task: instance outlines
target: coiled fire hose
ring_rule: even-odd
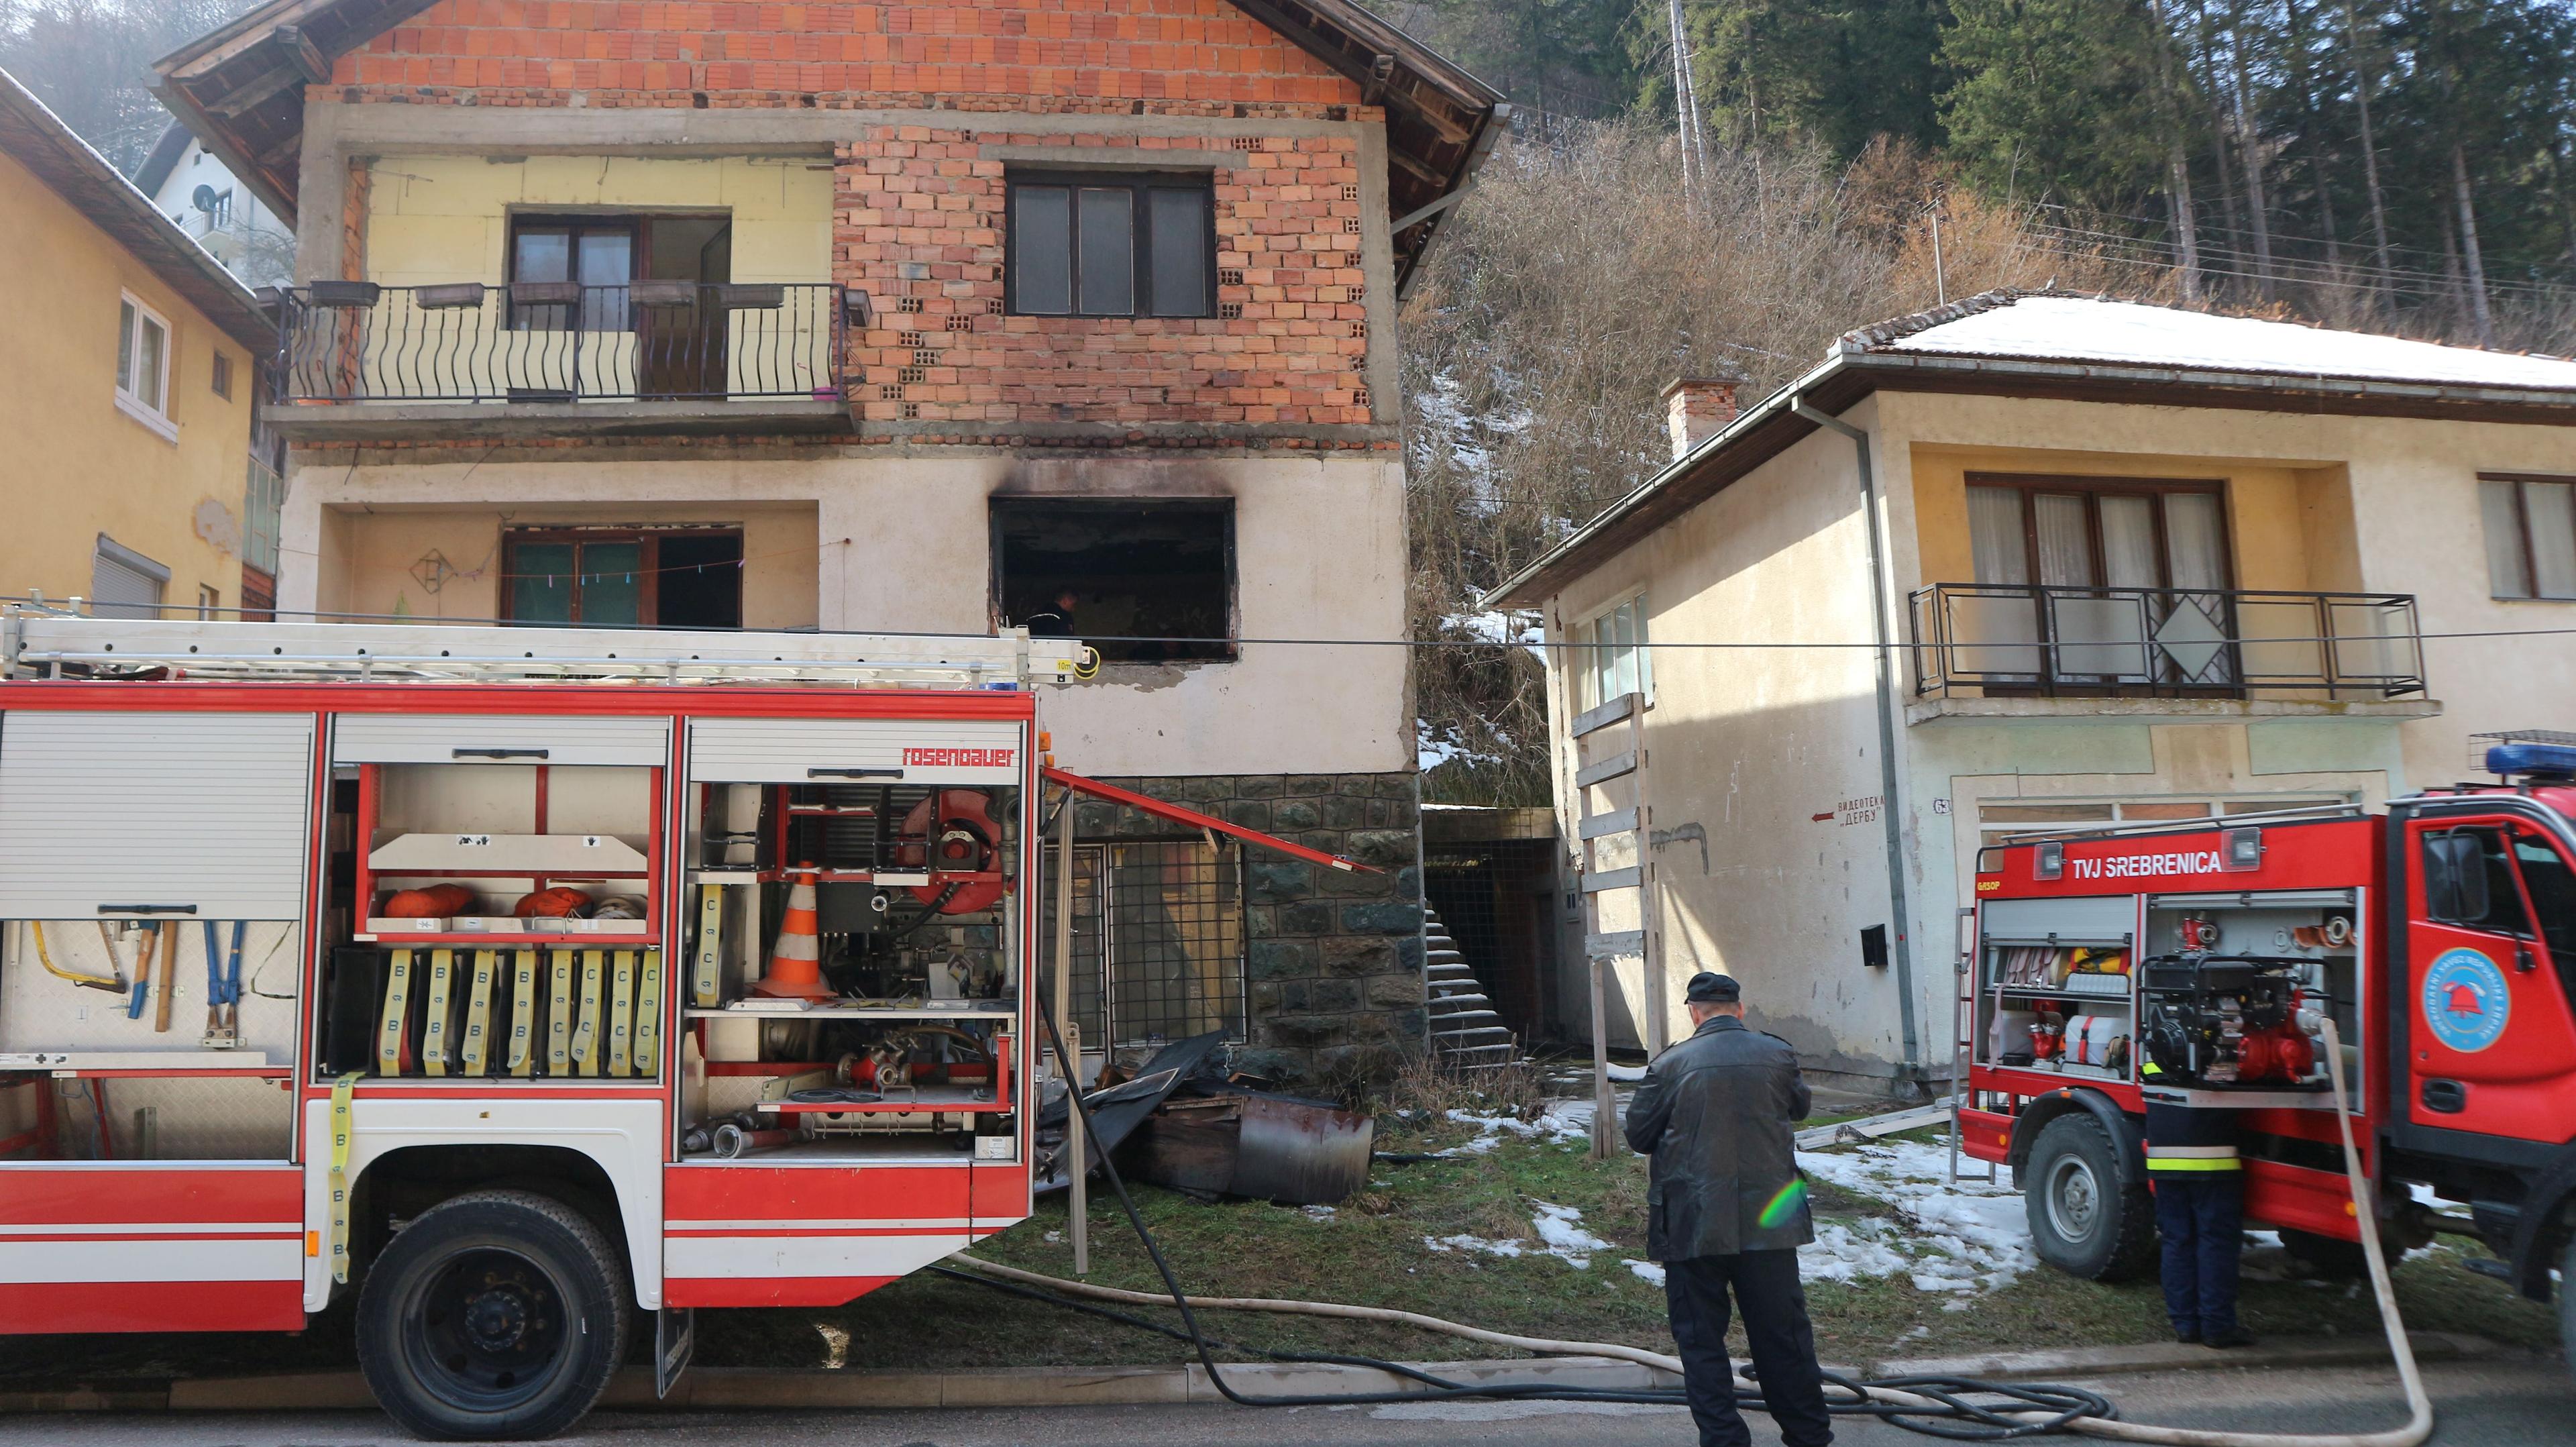
[[[1292,1300],[1188,1297],[1145,1224],[1107,1151],[1100,1162],[1113,1192],[1167,1290],[1160,1296],[1056,1279],[957,1254],[974,1272],[934,1267],[941,1274],[1151,1330],[1191,1344],[1213,1387],[1230,1402],[1245,1406],[1361,1405],[1461,1398],[1684,1405],[1679,1389],[1587,1389],[1536,1383],[1459,1383],[1395,1362],[1356,1356],[1271,1352],[1232,1346],[1205,1335],[1192,1307],[1308,1315],[1388,1322],[1541,1354],[1595,1356],[1629,1361],[1680,1374],[1679,1358],[1619,1344],[1556,1341],[1498,1332],[1395,1309]],[[2353,1132],[2338,1033],[2330,1018],[2322,1027],[2348,1181],[2373,1289],[2410,1409],[2409,1419],[2399,1427],[2368,1434],[2268,1434],[2171,1427],[2121,1421],[2109,1399],[2085,1389],[2051,1384],[2005,1384],[1960,1377],[1912,1377],[1857,1381],[1826,1372],[1829,1409],[1839,1414],[1875,1416],[1913,1431],[1954,1440],[1997,1441],[2061,1431],[2171,1447],[2417,1447],[2432,1433],[2433,1415],[2397,1306]],[[1212,1353],[1220,1345],[1284,1361],[1364,1366],[1423,1384],[1419,1391],[1250,1396],[1229,1385]],[[1080,1079],[1051,1016],[1044,1021],[1074,1109],[1081,1111],[1089,1140],[1090,1113],[1074,1083]],[[1092,1305],[1078,1298],[1178,1308],[1181,1329]],[[1761,1388],[1738,1368],[1738,1405],[1759,1410]]]

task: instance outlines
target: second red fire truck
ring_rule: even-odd
[[[1960,1003],[1967,1090],[1957,1129],[1965,1153],[2013,1168],[2042,1259],[2081,1276],[2111,1278],[2148,1270],[2155,1237],[2139,1128],[2149,1098],[2244,1111],[2246,1216],[2279,1229],[2290,1252],[2326,1268],[2357,1268],[2360,1230],[2406,1247],[2463,1224],[2495,1253],[2466,1263],[2545,1303],[2556,1295],[2567,1340],[2576,1336],[2576,1132],[2576,737],[2523,734],[2497,743],[2486,762],[2505,782],[2438,789],[2392,801],[2383,812],[2334,808],[2038,838],[1985,851],[1976,881],[1975,938]],[[2342,1042],[2365,1165],[2381,1190],[2376,1221],[2357,1222],[2343,1174],[2323,1036],[2330,1018]],[[2466,1207],[2467,1222],[2439,1221],[2411,1186]]]

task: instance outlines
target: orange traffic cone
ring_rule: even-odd
[[[752,987],[755,993],[765,996],[813,999],[832,999],[836,993],[821,981],[817,924],[816,877],[810,865],[796,875],[766,975]]]

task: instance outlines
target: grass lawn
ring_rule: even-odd
[[[1581,1143],[1507,1137],[1491,1152],[1377,1167],[1367,1190],[1325,1217],[1260,1203],[1207,1204],[1144,1187],[1138,1203],[1187,1290],[1212,1295],[1270,1296],[1394,1306],[1506,1331],[1565,1339],[1615,1341],[1670,1351],[1661,1291],[1619,1264],[1643,1253],[1645,1160],[1630,1155],[1595,1164]],[[904,1279],[844,1308],[701,1311],[697,1362],[728,1367],[954,1368],[1172,1363],[1187,1348],[1152,1334],[926,1274]],[[2076,1280],[2042,1267],[1984,1295],[1918,1291],[1905,1275],[1809,1287],[1822,1356],[1842,1364],[2010,1347],[2163,1341],[2161,1300],[2151,1281],[2110,1286]],[[16,1387],[343,1368],[353,1365],[344,1308],[297,1336],[16,1337],[0,1340],[0,1384]],[[2553,1312],[2469,1271],[2446,1249],[2404,1263],[2396,1273],[2403,1308],[2414,1329],[2461,1331],[2544,1350],[2557,1342]],[[1263,1347],[1425,1359],[1505,1354],[1464,1340],[1363,1323],[1211,1311],[1202,1318],[1210,1332]],[[2243,1293],[2246,1324],[2265,1336],[2377,1335],[2377,1314],[2366,1288],[2355,1284],[2249,1280]],[[1147,1259],[1105,1188],[1091,1201],[1092,1282],[1141,1290],[1160,1288]],[[1071,1273],[1062,1196],[1041,1204],[1036,1217],[978,1248],[989,1259],[1057,1276]],[[1582,1228],[1611,1243],[1582,1270],[1541,1251],[1532,1229],[1534,1202],[1576,1208]],[[1474,1140],[1475,1128],[1446,1122],[1383,1127],[1378,1148],[1391,1152],[1445,1149]],[[1813,1202],[1821,1221],[1891,1216],[1883,1202],[1820,1185]],[[1426,1248],[1425,1237],[1520,1242],[1519,1257]]]
[[[1370,1189],[1325,1218],[1262,1203],[1205,1204],[1146,1187],[1137,1202],[1186,1289],[1195,1295],[1283,1297],[1391,1306],[1520,1334],[1618,1342],[1671,1351],[1661,1292],[1618,1263],[1644,1253],[1643,1157],[1593,1162],[1581,1144],[1507,1139],[1491,1153],[1376,1168]],[[710,1364],[881,1367],[1165,1363],[1187,1348],[1155,1335],[926,1275],[898,1282],[844,1309],[701,1314],[699,1360]],[[2140,1343],[2167,1339],[2160,1295],[2152,1280],[2104,1286],[2039,1267],[1993,1293],[1922,1292],[1904,1275],[1808,1287],[1822,1356],[1847,1363],[2013,1347]],[[2558,1338],[2552,1311],[2464,1269],[2454,1251],[2434,1250],[2397,1268],[2400,1304],[2412,1329],[2471,1332],[2511,1344],[2550,1348]],[[1210,1333],[1265,1347],[1424,1359],[1509,1355],[1470,1341],[1363,1323],[1211,1311],[1201,1318]],[[2256,1333],[2290,1338],[2379,1333],[2376,1306],[2362,1283],[2247,1280],[2243,1316]],[[1151,1265],[1105,1188],[1091,1202],[1092,1283],[1159,1291]],[[1030,1271],[1071,1274],[1062,1198],[976,1254]],[[1613,1244],[1581,1270],[1535,1249],[1532,1202],[1578,1208],[1583,1228]],[[1472,1127],[1381,1130],[1381,1151],[1439,1149],[1473,1139]],[[1883,1203],[1820,1184],[1812,1199],[1820,1221],[1891,1215]],[[1518,1258],[1426,1249],[1425,1237],[1523,1241]],[[2249,1255],[2249,1276],[2280,1267],[2275,1252]]]

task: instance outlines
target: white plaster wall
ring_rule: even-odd
[[[1787,1038],[1815,1066],[1882,1075],[1900,1054],[1902,1011],[1894,973],[1861,966],[1858,929],[1890,921],[1883,832],[1875,817],[1842,805],[1880,794],[1872,665],[1866,648],[1725,650],[1667,648],[1654,654],[1655,695],[1643,729],[1648,758],[1638,786],[1653,813],[1648,848],[1660,899],[1661,999],[1632,965],[1617,972],[1610,1022],[1643,1040],[1646,1013],[1661,1009],[1669,1039],[1688,1033],[1679,993],[1692,972],[1719,969],[1742,981],[1752,1024]],[[1555,639],[1643,587],[1650,642],[1846,642],[1870,637],[1865,536],[1849,441],[1824,434],[1809,438],[1551,601],[1546,620]],[[1625,728],[1617,725],[1580,742],[1582,764],[1625,748]],[[1564,820],[1626,806],[1627,792],[1596,787]],[[1634,895],[1607,897],[1602,929],[1633,928]],[[1559,760],[1572,755],[1559,713]],[[1868,425],[1866,404],[1852,418]]]
[[[1359,458],[1028,461],[1007,456],[754,458],[676,457],[579,461],[473,460],[393,464],[299,461],[290,471],[280,608],[330,609],[365,591],[346,520],[357,514],[416,508],[482,512],[498,523],[515,515],[606,524],[687,514],[710,522],[787,503],[811,506],[817,521],[812,555],[751,560],[750,569],[809,569],[817,594],[813,618],[826,631],[989,632],[990,497],[994,495],[1232,497],[1235,505],[1237,608],[1243,638],[1320,642],[1248,642],[1232,663],[1111,666],[1094,682],[1051,688],[1042,705],[1061,766],[1109,775],[1392,772],[1410,768],[1414,757],[1405,648],[1385,645],[1404,636],[1405,559],[1400,461]]]

